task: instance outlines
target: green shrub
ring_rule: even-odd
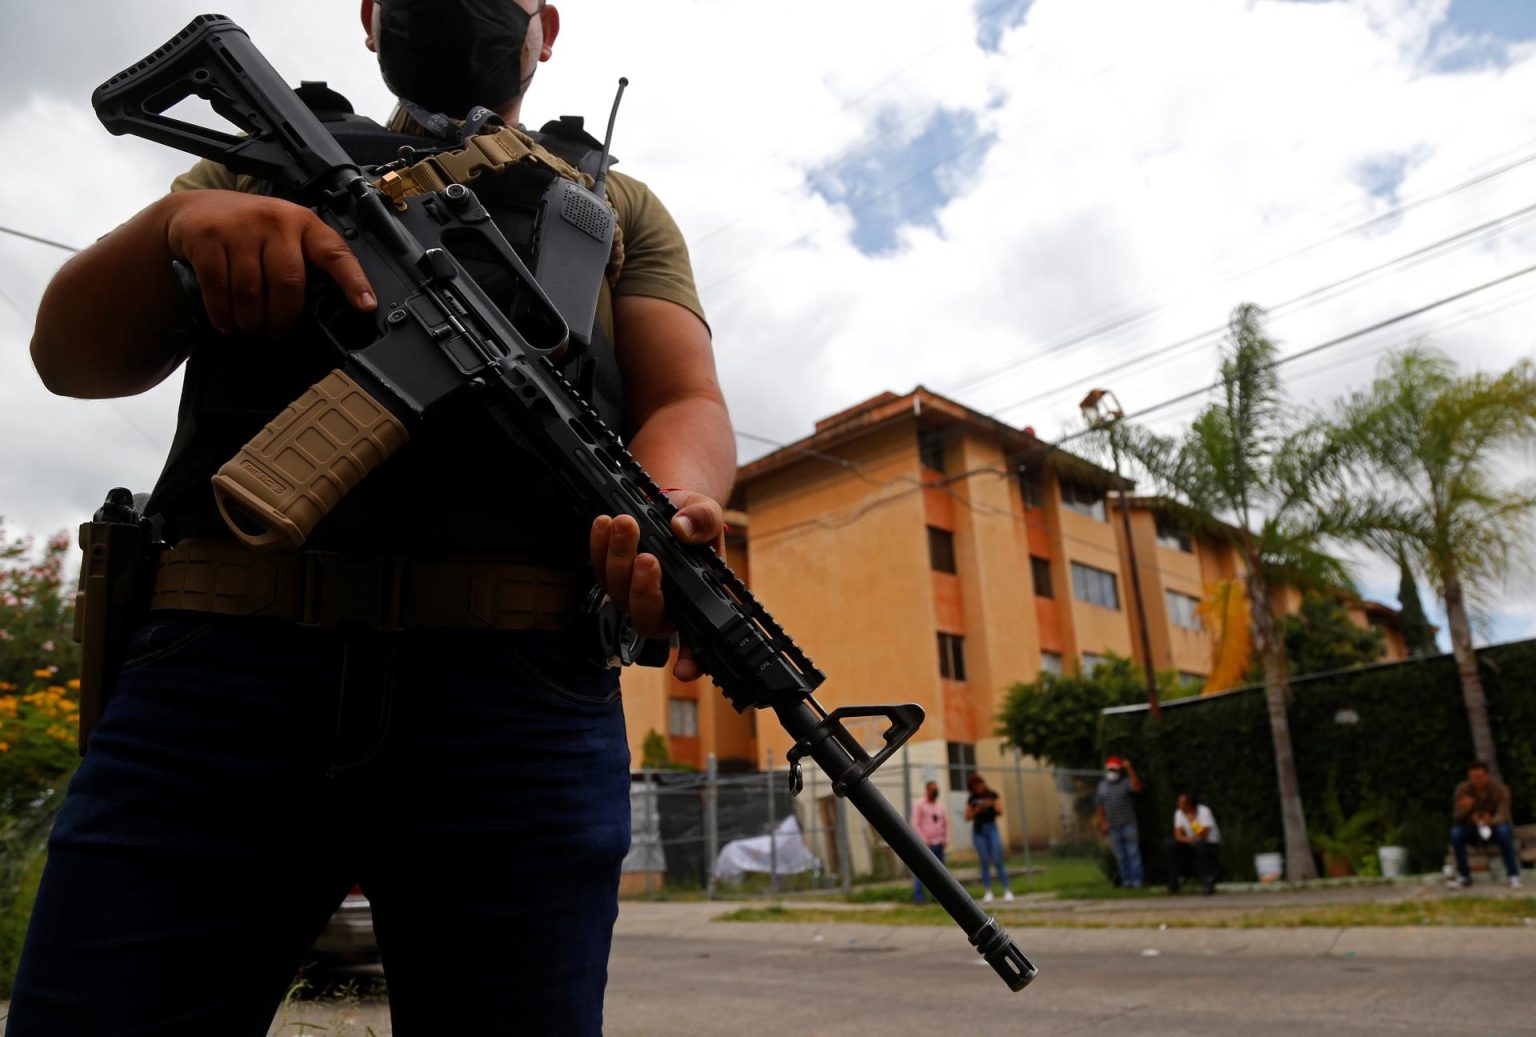
[[[70,774],[78,761],[76,738],[78,718],[78,648],[72,641],[72,600],[63,564],[70,551],[70,537],[61,533],[40,546],[30,537],[12,538],[0,523],[0,999],[8,996],[43,858],[43,847]]]

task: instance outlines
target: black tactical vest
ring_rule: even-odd
[[[518,452],[478,411],[465,408],[440,418],[359,485],[316,528],[306,546],[318,550],[427,557],[486,553],[581,569],[588,567],[587,531],[538,462]],[[338,354],[317,334],[296,333],[283,337],[192,332],[174,441],[147,510],[164,517],[166,539],[230,536],[214,505],[210,480],[215,471],[303,391],[338,365]],[[531,270],[536,266],[538,203],[553,173],[526,163],[476,180],[473,188],[507,239]],[[443,150],[442,141],[396,133],[352,112],[344,98],[316,83],[300,91],[355,162],[367,169],[399,158],[400,149]],[[588,344],[573,342],[564,362],[566,375],[593,401],[615,429],[623,428],[618,367],[599,321]],[[564,118],[535,135],[544,147],[586,172],[595,173],[602,146],[583,132],[580,119]],[[495,299],[500,266],[477,264],[472,255],[458,254],[470,273]]]

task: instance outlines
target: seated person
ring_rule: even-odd
[[[1452,889],[1464,889],[1472,884],[1467,849],[1469,843],[1485,845],[1491,842],[1498,845],[1504,863],[1509,885],[1514,889],[1522,886],[1511,821],[1511,801],[1508,786],[1492,778],[1487,764],[1479,759],[1469,765],[1466,781],[1459,784],[1454,792],[1453,825],[1450,832],[1458,874],[1448,882]]]
[[[1172,838],[1165,843],[1167,857],[1168,885],[1170,893],[1178,893],[1183,878],[1192,874],[1200,879],[1203,893],[1208,895],[1214,892],[1216,861],[1220,839],[1220,834],[1210,807],[1198,803],[1195,797],[1187,793],[1181,793],[1178,798],[1178,806],[1174,814]]]

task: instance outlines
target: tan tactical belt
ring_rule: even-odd
[[[323,629],[351,623],[381,630],[426,627],[569,631],[591,585],[572,571],[472,558],[423,561],[394,557],[356,559],[330,552],[259,553],[232,542],[217,540],[186,540],[161,553],[150,608],[157,610],[188,610],[236,616],[280,618]]]

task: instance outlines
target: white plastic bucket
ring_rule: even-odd
[[[1255,868],[1260,882],[1271,882],[1279,880],[1283,874],[1284,863],[1283,854],[1276,852],[1256,854],[1254,858]]]
[[[1407,852],[1405,847],[1397,846],[1383,846],[1378,848],[1378,856],[1381,868],[1381,872],[1384,877],[1401,877],[1407,874]]]

